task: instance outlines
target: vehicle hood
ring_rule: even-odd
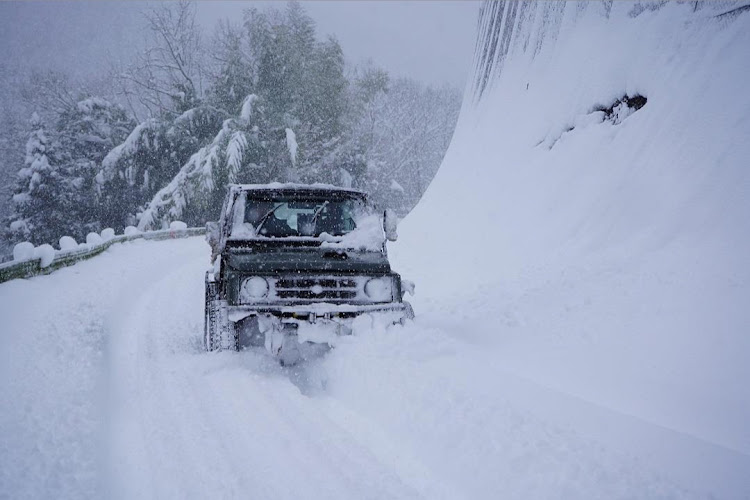
[[[261,273],[297,272],[332,272],[373,273],[377,274],[390,272],[390,266],[386,255],[382,252],[346,250],[323,248],[252,247],[230,248],[227,253],[227,264],[234,271]]]

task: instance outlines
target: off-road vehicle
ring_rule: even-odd
[[[402,299],[405,290],[413,291],[413,286],[391,270],[386,251],[386,240],[396,241],[396,214],[389,210],[380,212],[369,203],[366,194],[357,190],[318,184],[310,185],[273,183],[268,185],[231,185],[225,200],[219,221],[207,223],[207,237],[212,250],[212,270],[206,273],[205,326],[204,342],[207,350],[238,350],[253,346],[264,346],[284,364],[292,364],[328,349],[339,336],[352,333],[353,325],[374,321],[397,323],[413,317],[412,307]]]

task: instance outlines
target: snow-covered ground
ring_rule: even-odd
[[[478,64],[476,76],[491,74],[481,99],[471,86],[454,138],[441,168],[424,197],[400,228],[401,239],[391,253],[397,269],[418,284],[414,303],[420,324],[432,324],[460,343],[472,343],[491,359],[498,392],[512,376],[591,406],[592,412],[569,411],[569,403],[548,406],[542,418],[563,419],[579,432],[638,458],[649,471],[661,471],[688,489],[725,498],[750,497],[750,364],[746,363],[750,348],[750,169],[750,96],[744,86],[750,76],[750,10],[741,3],[587,2],[508,2],[494,33],[486,16],[477,50],[495,43],[494,62]],[[607,107],[624,96],[646,96],[645,106],[612,122],[595,108]],[[589,420],[595,407],[621,423]],[[633,497],[651,496],[644,489],[634,486]]]
[[[745,88],[750,72],[750,12],[716,18],[729,3],[648,4],[636,13],[633,3],[571,3],[567,7],[529,2],[506,39],[508,51],[479,101],[471,88],[447,158],[425,197],[399,228],[401,239],[390,248],[394,268],[416,283],[416,322],[382,331],[360,330],[322,360],[294,369],[281,369],[261,352],[203,353],[203,275],[210,251],[202,239],[118,244],[91,260],[46,276],[0,284],[0,498],[132,498],[750,498],[750,310],[750,169],[750,95]],[[646,105],[615,124],[590,111],[636,93],[648,97]]]
[[[207,267],[209,248],[200,238],[152,243],[140,241],[115,245],[99,257],[45,276],[6,283],[0,287],[0,315],[3,319],[0,412],[1,451],[0,498],[387,498],[442,497],[448,490],[416,459],[408,456],[366,417],[323,391],[324,368],[311,365],[301,370],[284,370],[262,352],[206,354],[202,349],[203,270]]]
[[[514,374],[507,364],[512,344],[490,344],[476,334],[480,321],[457,318],[455,324],[425,315],[413,324],[384,331],[362,331],[318,363],[284,370],[262,352],[206,354],[202,349],[202,272],[210,250],[200,238],[176,241],[123,243],[90,260],[48,275],[1,285],[0,315],[3,319],[0,433],[2,440],[1,496],[11,498],[102,498],[498,498],[668,498],[705,497],[710,492],[724,498],[748,495],[748,456],[669,428],[566,393]]]

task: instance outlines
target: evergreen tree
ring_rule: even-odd
[[[56,134],[58,142],[57,157],[58,170],[67,188],[66,196],[71,205],[68,224],[63,228],[66,234],[80,240],[84,238],[89,231],[99,232],[111,218],[111,214],[116,208],[107,203],[101,203],[97,196],[97,185],[95,179],[102,161],[109,151],[124,140],[135,125],[123,108],[100,98],[93,97],[78,102],[75,107],[65,110],[59,117],[56,124]]]
[[[187,111],[173,120],[163,120],[151,119],[138,125],[123,142],[109,152],[101,163],[101,169],[96,177],[100,206],[110,208],[102,213],[102,223],[117,230],[136,223],[136,213],[163,187],[169,183],[193,154],[213,139],[222,126],[227,114],[211,106],[204,105]]]
[[[321,43],[316,40],[315,24],[298,2],[290,2],[284,12],[260,12],[254,9],[246,12],[245,24],[252,52],[257,64],[257,78],[255,90],[264,103],[268,127],[266,131],[269,142],[269,154],[280,162],[289,164],[286,143],[287,129],[293,129],[296,141],[297,159],[293,169],[289,165],[282,180],[292,180],[310,176],[308,170],[320,171],[323,166],[319,163],[336,149],[341,138],[343,117],[346,109],[347,81],[344,74],[344,57],[340,45],[333,37]]]
[[[202,46],[193,3],[183,1],[150,10],[145,19],[154,38],[135,64],[112,78],[121,85],[119,98],[128,104],[132,117],[145,111],[150,118],[136,122],[121,108],[97,97],[80,101],[81,86],[72,84],[61,74],[48,72],[22,92],[46,120],[35,117],[25,165],[19,172],[13,198],[12,238],[53,243],[64,233],[82,239],[88,231],[111,227],[118,231],[135,222],[144,229],[163,227],[176,217],[198,226],[217,215],[228,182],[264,183],[274,181],[323,182],[365,189],[378,204],[392,206],[404,214],[414,205],[436,171],[449,142],[460,104],[459,94],[451,89],[432,89],[404,79],[391,80],[385,71],[375,68],[354,71],[348,79],[342,47],[334,37],[318,40],[315,24],[299,2],[289,2],[285,9],[246,10],[242,26],[224,23],[216,30],[210,52]],[[2,136],[0,148],[12,144]],[[46,130],[43,121],[56,125]],[[204,58],[211,53],[211,64]]]
[[[435,89],[407,79],[391,80],[385,72],[376,68],[367,68],[355,77],[351,97],[352,107],[348,117],[349,141],[358,145],[364,155],[367,166],[365,178],[360,181],[376,203],[391,206],[404,215],[416,204],[435,174],[450,141],[460,108],[460,94],[454,89],[448,87]]]
[[[163,227],[178,217],[192,224],[200,225],[218,211],[228,182],[252,182],[287,181],[320,182],[357,187],[370,191],[378,204],[392,206],[404,214],[414,205],[434,174],[446,149],[457,115],[460,101],[458,93],[449,89],[434,90],[404,79],[392,82],[384,70],[369,68],[356,75],[352,87],[346,77],[343,50],[334,38],[317,42],[314,23],[298,2],[290,2],[284,11],[251,9],[245,12],[244,33],[224,28],[219,33],[217,43],[226,50],[222,54],[222,77],[215,81],[212,93],[218,104],[237,102],[233,90],[252,88],[255,94],[246,100],[239,117],[226,120],[218,133],[187,161],[174,179],[154,196],[140,217],[139,226],[144,229]],[[225,61],[242,61],[243,73],[234,73]],[[230,156],[241,163],[229,162]]]
[[[317,45],[306,79],[303,96],[307,112],[305,116],[311,125],[311,140],[316,143],[323,144],[330,140],[341,136],[343,132],[343,118],[346,111],[348,82],[344,73],[345,64],[343,52],[336,38],[330,37],[325,41]]]
[[[25,80],[22,70],[20,66],[0,63],[0,220],[5,220],[12,211],[13,202],[11,198],[15,187],[16,175],[20,165],[24,165],[25,151],[25,145],[28,139],[28,115],[25,104],[20,96],[21,90],[24,86]],[[7,238],[3,237],[0,241],[0,254],[6,254],[10,249]],[[1,237],[6,231],[0,231]]]
[[[220,23],[213,39],[213,59],[214,65],[213,82],[209,94],[209,102],[214,106],[230,114],[240,108],[245,97],[255,92],[255,86],[254,81],[255,69],[247,53],[247,39],[244,29],[226,21]]]
[[[14,212],[10,218],[10,240],[15,241],[30,241],[35,244],[47,243],[59,237],[60,228],[64,226],[67,220],[70,207],[65,201],[65,187],[54,161],[54,146],[48,138],[45,125],[37,113],[33,113],[31,120],[31,130],[26,146],[26,156],[23,168],[18,171],[16,187],[13,194]]]
[[[192,155],[169,184],[158,191],[139,217],[138,227],[143,230],[166,228],[170,221],[179,219],[191,225],[201,226],[208,220],[216,219],[229,183],[270,182],[278,175],[269,159],[269,142],[263,132],[266,128],[262,103],[256,95],[250,95],[245,99],[239,116],[225,120],[216,136],[205,146]]]

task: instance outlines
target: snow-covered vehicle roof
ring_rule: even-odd
[[[360,190],[321,183],[308,184],[294,183],[286,183],[275,182],[267,184],[230,184],[230,190],[237,191],[260,191],[289,192],[302,193],[307,192],[319,194],[324,192],[337,193],[349,193],[359,195],[365,197],[366,193]]]

